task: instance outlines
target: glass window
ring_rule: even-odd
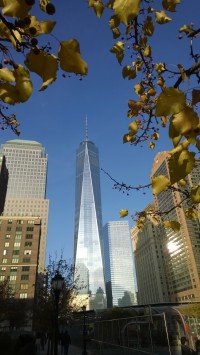
[[[33,237],[33,235],[31,234],[27,234],[26,237],[26,239],[32,239]]]
[[[11,231],[11,227],[9,225],[7,228],[7,231]]]
[[[20,247],[21,243],[19,242],[15,242],[14,245],[14,247]]]
[[[10,275],[9,279],[12,280],[10,281],[16,280],[17,276],[15,275]]]
[[[0,267],[1,272],[2,271],[6,271],[6,267],[2,267],[4,266]]]
[[[27,283],[23,283],[20,285],[20,289],[22,289],[27,290],[28,288],[28,284]]]
[[[5,279],[5,275],[1,275],[0,277],[0,281],[4,281]]]
[[[7,249],[3,250],[3,255],[7,255],[7,250],[5,250]]]
[[[27,246],[31,247],[32,246],[32,242],[25,242],[25,246]]]
[[[21,280],[28,280],[29,279],[29,275],[21,275]]]
[[[7,247],[9,247],[9,242],[5,242],[4,246]]]
[[[22,269],[22,271],[29,271],[30,270],[30,266],[23,266]]]
[[[21,250],[13,250],[13,255],[19,255],[20,251]]]
[[[19,259],[15,258],[13,258],[12,261],[12,263],[18,263],[19,261]]]
[[[16,234],[15,237],[15,239],[20,240],[21,238],[21,234]]]
[[[27,224],[34,224],[34,220],[29,220],[28,219]]]
[[[16,229],[16,231],[22,231],[22,227],[21,226],[17,226]]]
[[[29,231],[33,231],[34,229],[34,227],[27,227],[27,229],[25,230]]]
[[[30,258],[23,258],[23,262],[26,263],[30,263]]]
[[[7,263],[7,259],[4,259],[3,257],[2,262],[3,263]]]
[[[13,266],[13,267],[10,268],[10,271],[13,272],[17,272],[18,267]]]
[[[31,255],[31,250],[24,250],[24,255]]]
[[[20,295],[20,299],[27,298],[27,293],[20,293],[19,297]]]
[[[8,239],[10,239],[11,235],[10,234],[6,234],[5,238]]]

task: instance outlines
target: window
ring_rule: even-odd
[[[31,234],[27,234],[26,237],[26,239],[32,239],[33,237],[33,235]]]
[[[14,245],[14,247],[20,247],[21,242],[20,244],[20,242],[15,242]]]
[[[4,246],[7,247],[9,247],[9,242],[5,242]]]
[[[28,284],[27,283],[23,283],[20,285],[20,289],[27,290],[28,288]]]
[[[14,266],[10,268],[10,271],[13,272],[17,272],[17,270],[18,268]]]
[[[12,280],[10,281],[16,280],[17,276],[15,275],[10,275],[9,279]]]
[[[7,263],[7,259],[4,259],[3,257],[2,262],[3,263]]]
[[[29,280],[29,275],[21,275],[21,280]]]
[[[16,229],[16,231],[22,231],[22,227],[21,226],[17,226]]]
[[[12,261],[12,263],[18,263],[19,261],[19,259],[15,258],[13,258]]]
[[[34,227],[27,227],[27,229],[25,230],[29,231],[33,231],[34,229]]]
[[[28,298],[27,297],[27,293],[20,293],[19,297],[20,295],[20,299]]]
[[[5,275],[1,275],[0,277],[0,281],[4,281],[5,279]]]
[[[32,242],[25,242],[25,246],[27,246],[31,247],[32,246]]]
[[[34,224],[34,220],[29,220],[28,219],[27,224]]]
[[[7,231],[11,231],[11,227],[9,226],[7,226]]]
[[[26,250],[28,249],[24,250],[24,255],[31,255],[31,250]]]
[[[1,267],[0,270],[2,271],[6,271],[6,267]]]
[[[7,249],[3,250],[3,255],[7,255],[7,250],[5,250]]]
[[[19,255],[20,251],[21,250],[13,250],[13,255]]]
[[[8,239],[10,239],[11,235],[10,234],[6,234],[5,238]]]
[[[23,262],[26,263],[30,263],[30,258],[23,258]]]
[[[12,224],[12,220],[10,218],[8,221],[8,224]]]
[[[23,220],[17,220],[17,224],[23,224]]]
[[[30,270],[30,266],[23,266],[22,269],[22,271],[29,271]]]
[[[20,240],[21,238],[21,234],[16,234],[15,237],[16,240]]]

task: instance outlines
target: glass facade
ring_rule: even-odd
[[[135,269],[132,250],[130,237],[129,226],[128,221],[111,221],[106,224],[103,229],[103,247],[104,263],[107,299],[108,307],[110,308],[116,306],[129,306],[137,304],[136,287],[136,282]]]
[[[93,142],[86,140],[81,143],[76,153],[76,185],[75,208],[75,225],[74,248],[74,258],[76,273],[79,278],[79,293],[89,295],[89,307],[95,309],[106,308],[105,286],[103,268],[101,241],[102,225],[101,200],[100,187],[99,160],[98,150]]]

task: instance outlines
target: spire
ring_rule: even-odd
[[[88,121],[87,116],[86,114],[86,118],[85,129],[85,140],[88,141]]]

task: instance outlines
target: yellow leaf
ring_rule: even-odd
[[[124,43],[120,41],[118,41],[110,50],[111,52],[115,54],[119,63],[121,64],[122,61],[124,57]]]
[[[165,227],[166,228],[170,228],[175,232],[179,232],[180,228],[180,223],[176,221],[172,221],[167,220],[163,221],[163,223]]]
[[[161,175],[157,176],[152,179],[152,190],[153,194],[158,194],[164,191],[169,187],[170,183],[170,181],[165,176]]]
[[[155,96],[156,92],[155,88],[150,88],[147,92],[148,95],[151,96]]]
[[[32,83],[30,80],[29,72],[22,65],[18,65],[18,69],[13,69],[13,74],[15,78],[16,85],[14,86],[8,83],[0,83],[0,99],[6,103],[12,105],[13,105],[20,102],[24,102],[28,100],[32,93]]]
[[[180,180],[185,178],[191,172],[195,165],[195,153],[193,152],[188,152],[187,150],[183,150],[180,152],[176,152],[178,153],[173,154],[169,160],[169,168],[170,180],[172,185]]]
[[[145,57],[151,57],[151,48],[152,47],[149,46],[145,47],[145,48],[143,53]]]
[[[159,24],[165,24],[172,20],[171,18],[166,15],[164,11],[157,11],[159,12],[155,12],[156,18],[156,22]]]
[[[135,137],[130,133],[126,134],[123,136],[123,143],[128,143],[129,142],[133,143],[135,141]]]
[[[6,16],[10,16],[16,18],[20,18],[22,19],[27,16],[32,6],[27,5],[25,1],[23,0],[4,0],[4,6],[2,10],[2,13]]]
[[[13,74],[13,71],[12,71],[5,67],[5,68],[0,69],[0,78],[2,81],[11,82],[15,82],[15,78]]]
[[[155,66],[155,70],[156,70],[158,74],[160,74],[166,70],[165,65],[164,63],[157,63]]]
[[[193,89],[192,92],[192,105],[196,105],[199,101],[200,103],[200,90],[196,89]]]
[[[143,85],[141,82],[137,84],[134,86],[134,89],[137,95],[140,96],[144,93],[145,90]]]
[[[158,140],[159,138],[159,133],[157,132],[155,132],[151,137],[152,140]]]
[[[60,58],[60,63],[61,69],[67,72],[73,72],[77,74],[85,75],[88,73],[88,69],[87,64],[82,58],[80,54],[80,47],[79,42],[75,39],[70,39],[70,40],[62,42],[60,42],[60,46],[58,54],[59,60]]]
[[[14,33],[15,39],[12,34],[6,25],[1,21],[0,22],[0,35],[1,37],[6,39],[12,43],[14,48],[16,48],[16,39],[19,42],[21,42],[21,36],[19,32],[15,30],[13,30],[13,35]]]
[[[121,20],[119,21],[123,23],[126,25],[138,15],[140,7],[140,4],[141,0],[115,0],[113,6],[115,13],[118,17]]]
[[[110,28],[111,29],[113,29],[119,26],[120,25],[120,21],[118,17],[118,16],[115,15],[111,17],[109,22]]]
[[[170,114],[176,114],[182,110],[186,105],[186,99],[185,94],[181,91],[175,88],[165,88],[162,93],[158,96],[158,98],[156,106],[156,116],[166,116]]]
[[[132,66],[125,66],[122,71],[123,78],[129,77],[128,78],[129,80],[134,79],[136,76],[136,72],[135,70],[130,67]]]
[[[193,108],[186,106],[185,108],[178,113],[173,115],[171,119],[172,122],[175,129],[180,135],[184,135],[191,132],[198,128],[199,123],[199,119],[197,114],[196,113],[193,109]]]
[[[25,63],[29,70],[36,73],[43,79],[43,83],[40,89],[40,91],[42,91],[46,89],[49,84],[56,80],[56,75],[58,68],[58,63],[57,59],[54,55],[50,55],[47,53],[43,51],[39,51],[38,55],[34,53],[34,50],[32,50],[27,54]]]
[[[101,17],[104,10],[104,5],[102,1],[100,0],[89,0],[88,2],[88,6],[93,8],[97,16],[98,17],[100,18]]]
[[[180,3],[180,0],[163,0],[162,3],[164,9],[171,12],[175,12],[176,10],[176,5]]]
[[[170,121],[169,130],[169,136],[173,143],[174,147],[176,147],[179,143],[182,137],[182,135],[178,132],[173,123],[173,122],[172,118]]]
[[[154,225],[158,225],[159,224],[159,220],[157,216],[150,214],[148,214],[148,217],[150,220]]]
[[[194,220],[198,219],[198,214],[197,210],[193,208],[190,208],[185,210],[185,214],[188,219]]]
[[[179,30],[179,32],[183,32],[187,34],[192,30],[191,26],[187,25],[182,26]]]
[[[200,202],[200,185],[192,187],[190,195],[191,195],[191,200],[194,202],[192,203],[199,204]]]
[[[149,148],[153,150],[155,147],[155,143],[153,142],[149,142],[148,147],[149,145]]]
[[[180,185],[184,187],[185,185],[186,187],[187,181],[183,179],[182,178],[179,182]]]
[[[56,23],[55,21],[43,21],[39,22],[35,16],[29,16],[30,21],[31,21],[29,25],[24,27],[24,31],[29,33],[30,36],[33,37],[39,36],[41,34],[50,34],[53,29]],[[33,34],[28,30],[31,28],[35,28],[36,32]]]
[[[152,17],[151,16],[147,16],[147,17],[142,29],[143,33],[148,36],[152,36],[154,32],[154,25],[152,19]]]
[[[165,79],[161,76],[160,75],[157,82],[157,86],[158,85],[162,88],[164,88],[165,84]]]
[[[136,122],[137,121],[132,121],[129,126],[129,129],[134,136],[138,131],[138,126]]]
[[[120,37],[121,34],[118,28],[113,28],[112,30],[113,38],[116,39],[116,38]]]
[[[126,209],[121,209],[120,212],[120,218],[123,218],[127,216],[128,214],[128,210]]]

